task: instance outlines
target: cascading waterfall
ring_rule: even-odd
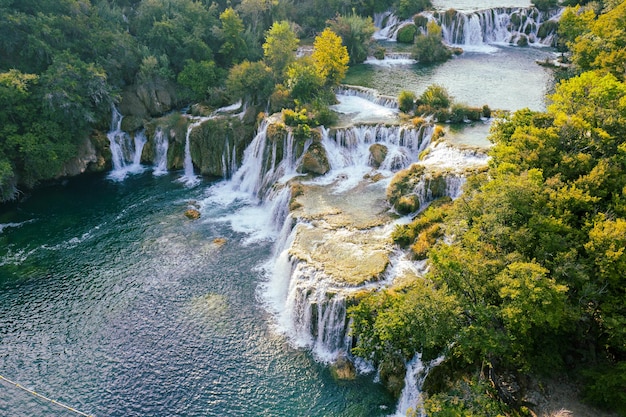
[[[112,158],[113,169],[109,175],[109,178],[119,181],[123,180],[129,173],[137,173],[143,171],[141,164],[141,154],[144,146],[147,141],[143,131],[135,134],[133,138],[126,132],[121,129],[121,125],[123,117],[117,109],[113,106],[112,111],[112,119],[110,129],[107,135],[109,141]]]
[[[466,49],[478,48],[493,44],[527,44],[539,46],[551,45],[556,32],[556,24],[541,28],[546,22],[559,20],[562,9],[556,9],[549,11],[540,11],[534,7],[504,8],[500,7],[476,11],[464,12],[452,10],[445,12],[423,12],[419,14],[434,21],[442,27],[442,33],[444,40],[447,44],[460,46]],[[395,41],[399,28],[413,21],[401,21],[389,11],[381,14],[376,14],[374,21],[379,30],[375,33],[374,37],[380,40]]]
[[[445,42],[452,45],[458,45],[465,48],[472,47],[477,47],[490,44],[550,45],[556,31],[556,24],[550,28],[546,26],[542,31],[541,26],[546,22],[558,20],[561,10],[556,10],[548,12],[543,12],[531,6],[531,8],[495,8],[471,12],[450,12],[436,13],[430,16],[442,27],[443,38]]]
[[[153,175],[159,176],[167,173],[167,154],[169,146],[168,135],[160,128],[158,128],[155,133],[154,139],[155,145],[155,157]]]
[[[283,153],[282,159],[278,162],[278,145],[275,141],[268,146],[267,128],[271,121],[266,119],[262,122],[257,134],[244,153],[242,164],[232,178],[232,184],[237,191],[243,192],[262,200],[272,185],[280,181],[284,182],[289,178],[295,176],[299,157],[294,152],[294,136],[290,133],[285,137],[282,145]],[[310,143],[305,143],[304,149],[305,151]]]
[[[390,11],[380,13],[376,13],[374,16],[374,26],[379,29],[373,34],[373,38],[377,40],[396,41],[398,31],[404,26],[413,23],[412,19],[402,21]]]
[[[184,174],[179,180],[189,187],[196,186],[199,182],[199,178],[195,175],[190,146],[190,137],[192,130],[204,122],[204,121],[209,120],[209,117],[200,117],[198,118],[192,118],[193,122],[188,125],[186,134],[184,154],[184,160],[183,164],[184,170]]]
[[[390,109],[398,109],[398,100],[394,97],[381,95],[376,90],[361,86],[341,85],[335,89],[335,93],[339,95],[358,97],[365,99],[371,102]]]
[[[416,354],[412,360],[406,364],[406,373],[404,381],[405,385],[401,394],[396,411],[391,417],[406,417],[408,412],[412,411],[416,417],[425,417],[421,388],[430,370],[442,362],[444,358],[440,357],[427,363],[423,363],[421,359],[421,354]]]

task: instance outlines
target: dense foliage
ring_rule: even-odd
[[[504,412],[522,412],[520,398],[506,397],[498,375],[576,371],[585,383],[586,399],[626,414],[626,188],[626,87],[624,80],[623,30],[626,17],[626,2],[597,17],[581,9],[571,9],[565,12],[563,24],[573,29],[566,42],[573,54],[577,75],[558,84],[546,113],[521,110],[498,120],[492,129],[489,171],[470,177],[462,197],[450,204],[430,209],[393,234],[398,243],[411,249],[417,259],[427,254],[430,266],[428,274],[412,283],[367,297],[351,312],[358,341],[354,353],[381,363],[407,360],[420,351],[429,359],[445,352],[448,372],[426,403],[430,415],[498,415]],[[501,398],[507,405],[494,406],[484,398]]]
[[[2,106],[0,138],[0,201],[15,198],[21,189],[27,189],[44,180],[59,176],[94,129],[107,130],[112,106],[130,94],[136,94],[148,108],[137,113],[155,117],[192,101],[203,101],[212,106],[224,105],[239,99],[264,106],[270,100],[273,111],[311,101],[320,103],[333,101],[328,91],[342,79],[347,63],[360,63],[367,57],[373,26],[370,15],[391,8],[413,10],[415,3],[396,0],[339,2],[335,0],[294,1],[262,0],[223,1],[173,0],[100,0],[28,1],[0,0],[0,102]],[[312,60],[296,59],[295,52],[301,37],[315,38],[316,46]],[[155,99],[162,91],[172,98],[164,102]],[[421,0],[419,8],[430,4]],[[329,25],[333,31],[323,31]]]

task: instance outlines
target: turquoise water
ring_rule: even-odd
[[[420,96],[429,85],[436,84],[445,86],[455,102],[480,107],[486,104],[493,109],[508,110],[513,111],[527,107],[532,110],[543,111],[546,107],[546,96],[554,83],[554,76],[552,70],[538,65],[535,61],[553,57],[553,49],[547,48],[496,46],[489,46],[490,52],[466,52],[439,65],[398,65],[386,66],[363,64],[350,68],[344,83],[361,85],[379,90],[382,94],[397,97],[402,90],[411,91]]]
[[[44,395],[96,416],[381,416],[394,409],[394,402],[370,374],[351,381],[334,381],[327,366],[315,362],[307,352],[293,349],[270,329],[270,318],[257,300],[257,288],[263,277],[257,267],[271,255],[271,241],[258,241],[243,245],[244,235],[233,232],[229,224],[218,220],[235,212],[243,203],[211,208],[200,221],[189,221],[183,214],[190,200],[202,200],[213,185],[207,182],[190,190],[174,180],[179,174],[156,177],[149,172],[116,183],[98,175],[39,190],[20,204],[3,208],[0,219],[0,374]],[[0,416],[68,416],[73,414],[23,392],[4,382],[0,382]],[[225,237],[223,246],[213,240]]]

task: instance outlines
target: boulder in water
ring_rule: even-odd
[[[334,378],[338,380],[352,380],[356,378],[356,370],[354,365],[349,359],[344,356],[340,356],[337,360],[331,367],[331,373]]]
[[[305,153],[300,166],[298,168],[298,172],[306,174],[323,175],[330,171],[330,166],[326,151],[321,143],[317,142],[313,142]]]
[[[370,164],[376,168],[379,168],[385,159],[388,153],[388,149],[384,144],[376,143],[371,145],[369,149],[370,155]]]
[[[192,220],[195,220],[200,218],[201,216],[200,212],[196,209],[192,208],[190,208],[185,211],[184,215],[188,218]]]

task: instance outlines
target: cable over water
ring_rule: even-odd
[[[87,417],[93,417],[93,416],[80,411],[72,407],[49,398],[25,387],[16,382],[4,377],[5,376],[0,375],[0,380],[4,381],[32,395],[44,400],[75,413],[82,416]]]

